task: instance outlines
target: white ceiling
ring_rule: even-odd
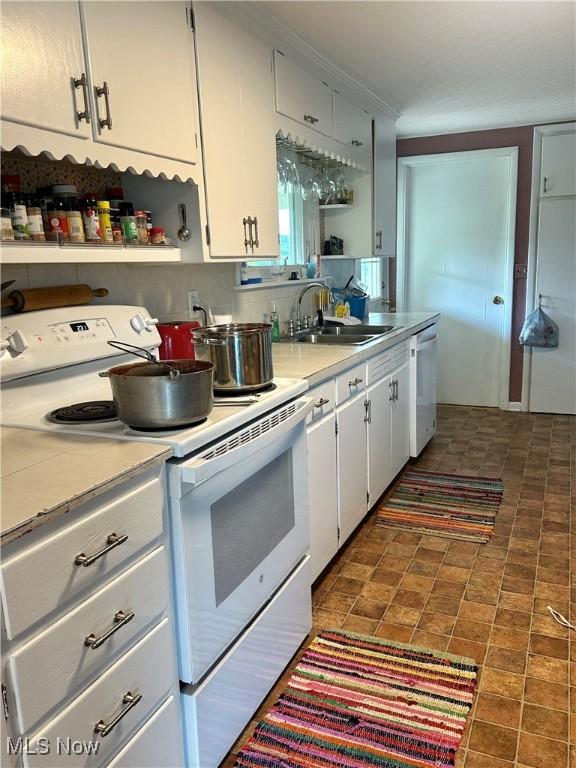
[[[286,24],[308,43],[398,111],[397,133],[401,136],[426,135],[573,119],[576,115],[576,62],[575,57],[576,3],[553,0],[435,1],[327,0],[283,1],[260,3],[264,8]]]

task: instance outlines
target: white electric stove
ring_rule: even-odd
[[[132,429],[118,420],[57,423],[50,420],[49,414],[59,408],[87,402],[111,402],[112,396],[109,380],[97,376],[100,371],[125,362],[137,362],[137,358],[117,352],[107,344],[108,340],[123,341],[153,350],[160,345],[161,340],[149,312],[143,307],[99,305],[62,308],[14,315],[2,318],[0,370],[3,393],[1,423],[6,426],[165,444],[172,448],[174,456],[182,457],[246,423],[296,397],[307,389],[307,383],[301,380],[277,378],[270,389],[256,394],[237,398],[241,405],[235,403],[233,397],[215,398],[216,405],[206,421],[190,428],[150,432]]]

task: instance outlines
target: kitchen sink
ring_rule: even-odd
[[[323,333],[309,333],[297,339],[299,343],[323,344],[342,345],[361,345],[378,338],[374,335],[357,334],[339,335],[335,335],[327,334]]]
[[[381,326],[371,325],[355,325],[351,326],[324,326],[313,331],[323,335],[353,336],[360,335],[366,335],[375,336],[385,334],[397,329],[397,326],[385,325]]]

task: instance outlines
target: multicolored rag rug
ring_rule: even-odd
[[[238,755],[235,764],[239,768],[361,768],[373,766],[380,768],[448,768],[455,765],[455,756],[472,702],[477,670],[475,663],[469,659],[346,632],[329,630],[321,633],[305,652],[282,694]]]
[[[487,542],[493,533],[495,518],[503,498],[503,482],[496,478],[468,476],[409,469],[401,477],[398,483],[384,500],[377,514],[376,523],[417,532],[477,542]]]

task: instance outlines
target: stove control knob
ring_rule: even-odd
[[[9,350],[17,355],[22,353],[30,346],[24,334],[20,330],[15,330],[9,335],[7,339],[0,341],[0,354],[3,355],[6,350]]]
[[[141,313],[138,313],[131,318],[130,323],[131,327],[138,333],[145,331],[151,332],[154,326],[159,322],[157,318],[148,318],[144,317]]]

